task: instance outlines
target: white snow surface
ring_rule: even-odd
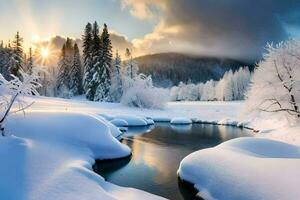
[[[275,119],[271,118],[267,115],[255,116],[250,117],[241,115],[245,101],[235,101],[227,102],[216,101],[180,102],[169,102],[164,110],[159,110],[128,107],[118,103],[91,102],[85,100],[83,96],[79,96],[74,99],[66,99],[42,97],[27,97],[26,101],[34,103],[30,110],[42,110],[46,108],[54,112],[57,111],[66,111],[90,113],[99,115],[110,121],[120,115],[126,118],[134,117],[139,119],[140,121],[146,121],[147,117],[151,118],[156,122],[170,122],[172,118],[183,117],[193,119],[193,121],[200,121],[206,123],[210,123],[228,125],[243,125],[260,131],[254,136],[278,140],[292,144],[300,145],[300,137],[298,133],[300,132],[300,124],[292,126],[287,125],[287,119]],[[123,119],[128,122],[129,120]],[[145,124],[144,122],[140,124]]]
[[[0,138],[0,189],[1,199],[44,200],[68,200],[97,199],[101,200],[122,199],[162,199],[162,198],[140,190],[129,188],[120,187],[110,183],[106,182],[103,178],[92,171],[92,166],[95,159],[109,159],[122,157],[130,155],[131,151],[127,146],[121,143],[113,137],[114,133],[112,129],[113,125],[97,115],[90,114],[86,114],[82,112],[52,110],[52,107],[43,107],[41,103],[38,110],[31,109],[26,112],[25,116],[21,113],[10,116],[6,124],[6,133],[13,134]],[[48,106],[55,102],[48,99]]]
[[[200,192],[197,194],[208,200],[212,199],[251,200],[263,199],[265,200],[282,199],[297,200],[300,196],[300,191],[298,187],[300,183],[300,147],[277,141],[260,138],[238,138],[221,144],[216,147],[202,150],[193,153],[184,158],[181,163],[178,172],[181,178],[195,184],[195,188]]]
[[[120,119],[126,121],[128,125],[126,126],[147,126],[148,124],[146,120],[142,117],[135,116],[129,115],[119,115],[115,117],[118,119]]]
[[[229,102],[169,102],[165,110],[153,110],[127,107],[116,103],[110,103],[90,102],[79,98],[75,100],[41,97],[25,97],[25,101],[34,103],[26,112],[25,118],[21,113],[11,116],[6,125],[7,131],[15,136],[0,137],[0,193],[4,199],[102,199],[160,199],[158,197],[139,190],[121,187],[104,181],[102,177],[94,173],[91,168],[95,158],[104,159],[121,157],[130,154],[130,149],[115,139],[120,133],[116,127],[105,119],[122,119],[133,126],[130,116],[147,125],[147,119],[170,121],[171,119],[180,117],[205,122],[229,125],[238,125],[242,124],[260,131],[255,138],[244,138],[232,140],[213,148],[193,153],[182,161],[179,172],[183,178],[194,183],[205,197],[237,199],[246,196],[241,199],[294,199],[300,196],[295,189],[299,184],[299,147],[262,138],[274,139],[292,144],[300,145],[300,125],[288,126],[285,120],[275,120],[268,117],[246,118],[241,118],[240,113],[243,105],[243,101]],[[189,130],[191,126],[185,126],[184,129]],[[17,187],[19,192],[14,192]],[[263,196],[265,191],[270,191]]]
[[[128,122],[122,119],[114,118],[116,119],[111,120],[110,122],[116,126],[119,127],[127,127],[128,126]]]

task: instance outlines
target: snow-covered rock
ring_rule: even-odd
[[[221,144],[216,147],[202,150],[192,153],[182,160],[178,172],[180,177],[185,180],[194,184],[195,188],[199,191],[199,195],[208,200],[212,199],[225,200],[237,200],[241,199],[246,200],[251,200],[262,199],[266,200],[281,199],[299,199],[300,195],[300,191],[298,187],[300,183],[300,147],[272,140],[257,138],[237,138]]]
[[[128,124],[128,126],[147,126],[148,124],[146,120],[144,118],[135,116],[127,115],[119,115],[114,118],[125,120],[123,121],[126,121]]]
[[[153,119],[151,118],[146,118],[146,121],[148,125],[154,125],[155,123]]]
[[[175,117],[177,118],[172,118],[171,122],[170,123],[174,125],[181,125],[192,124],[192,120],[188,118],[182,117]]]
[[[126,121],[122,119],[114,118],[116,119],[111,120],[110,122],[116,126],[119,127],[127,127],[128,125],[127,121]]]

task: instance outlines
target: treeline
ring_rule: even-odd
[[[181,82],[186,83],[190,82],[194,83],[205,82],[211,79],[214,80],[219,80],[223,76],[225,72],[231,70],[235,71],[239,69],[240,66],[250,66],[250,69],[253,70],[253,63],[247,63],[247,62],[228,59],[204,57],[177,53],[161,53],[157,54],[148,55],[136,58],[139,65],[140,72],[152,76],[155,85],[166,87],[170,87],[174,85],[177,85]]]
[[[0,47],[0,73],[8,80],[12,79],[11,75],[13,75],[20,78],[21,77],[20,72],[21,70],[26,72],[31,73],[32,68],[33,66],[33,62],[32,51],[33,50],[29,49],[29,53],[27,56],[24,52],[22,42],[23,44],[23,39],[20,35],[18,31],[11,43],[9,40],[8,44],[4,44],[1,40]]]
[[[233,73],[232,69],[225,73],[223,77],[218,81],[210,80],[204,83],[195,84],[191,83],[189,84],[185,84],[181,82],[178,86],[175,86],[170,89],[170,96],[172,101],[218,101],[226,101],[239,100],[243,100],[250,84],[251,74],[248,67],[242,67]]]

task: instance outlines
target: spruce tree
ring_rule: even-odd
[[[70,92],[71,76],[70,77],[71,68],[73,64],[74,51],[72,43],[72,40],[69,38],[67,38],[66,42],[63,46],[60,58],[59,64],[59,68],[57,82],[57,94],[58,96],[68,98],[72,96],[72,93]]]
[[[85,28],[84,35],[82,36],[83,44],[83,56],[84,68],[83,87],[85,94],[87,99],[91,100],[93,99],[91,91],[91,86],[90,84],[92,80],[94,71],[93,66],[93,57],[92,53],[93,43],[93,29],[91,24],[89,23],[88,23]]]
[[[108,32],[107,26],[105,23],[104,26],[101,36],[101,58],[99,63],[100,70],[99,68],[100,81],[98,86],[96,90],[96,93],[94,99],[96,101],[111,101],[110,93],[111,81],[112,61],[112,47],[109,33]]]
[[[73,59],[73,63],[70,70],[70,79],[71,77],[70,85],[70,92],[72,96],[78,95],[82,93],[82,84],[81,69],[81,65],[79,49],[77,44],[75,42],[74,48]]]
[[[21,76],[19,72],[19,70],[22,70],[23,64],[23,46],[22,48],[23,39],[20,35],[18,31],[16,35],[15,36],[15,40],[14,38],[12,49],[13,47],[13,51],[10,63],[10,73],[18,77],[20,77]]]
[[[90,74],[91,78],[91,80],[87,83],[86,92],[86,98],[89,100],[93,101],[95,98],[96,90],[100,83],[101,78],[99,77],[101,76],[100,67],[102,62],[102,58],[101,39],[99,33],[99,27],[96,21],[95,21],[93,25],[92,32],[92,40],[91,53],[92,61],[91,59],[92,66],[88,73]]]

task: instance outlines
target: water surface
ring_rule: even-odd
[[[131,128],[124,136],[123,143],[129,146],[132,150],[132,157],[115,161],[103,162],[95,164],[95,171],[105,178],[108,181],[121,186],[131,187],[147,191],[151,193],[159,195],[172,200],[184,200],[194,199],[194,195],[185,188],[178,184],[177,172],[180,162],[184,157],[193,152],[198,150],[215,146],[227,140],[239,137],[250,136],[250,131],[234,127],[205,124],[200,124],[173,126],[167,123],[156,123],[155,127],[139,128]]]

